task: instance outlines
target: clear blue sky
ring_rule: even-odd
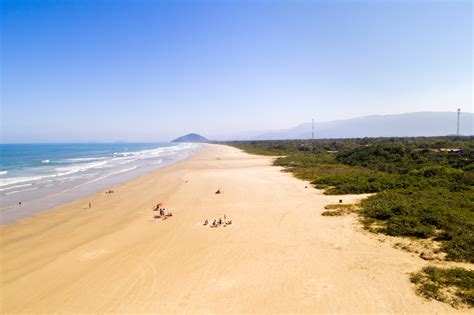
[[[8,1],[2,0],[1,23],[2,142],[148,141],[166,140],[189,132],[197,132],[212,137],[249,131],[262,131],[291,127],[314,118],[323,121],[367,115],[423,111],[453,111],[459,107],[472,112],[472,5],[470,1],[169,1]]]

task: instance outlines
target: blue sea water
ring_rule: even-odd
[[[93,193],[99,190],[125,181],[185,158],[195,153],[202,147],[198,144],[181,143],[95,143],[93,144],[0,144],[0,224],[6,224],[49,208]]]

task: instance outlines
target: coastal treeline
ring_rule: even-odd
[[[242,141],[225,143],[244,150],[248,153],[277,156],[273,164],[283,167],[297,177],[311,182],[316,188],[324,189],[326,194],[352,194],[375,193],[362,202],[360,213],[365,226],[372,231],[389,235],[433,240],[439,242],[440,246],[439,250],[445,253],[446,260],[474,263],[474,137],[417,137],[415,138],[377,138],[341,139],[262,141]],[[462,298],[467,304],[474,305],[474,291]]]

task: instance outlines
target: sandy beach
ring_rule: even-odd
[[[5,313],[48,312],[81,313],[129,312],[138,313],[411,313],[441,314],[461,312],[443,303],[424,300],[415,294],[407,273],[419,270],[427,263],[412,254],[398,250],[362,230],[355,216],[335,217],[321,217],[325,205],[335,203],[341,198],[346,203],[358,202],[362,195],[327,196],[271,164],[271,158],[250,155],[228,146],[207,145],[205,149],[193,157],[116,187],[113,194],[100,193],[47,211],[41,214],[1,228],[1,290],[0,312]],[[174,214],[168,220],[153,220],[152,206],[161,201]],[[205,219],[223,218],[224,214],[233,222],[230,226],[214,228],[202,225]],[[218,188],[222,194],[214,194]]]

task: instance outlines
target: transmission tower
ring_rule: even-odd
[[[459,107],[457,110],[457,133],[456,133],[458,137],[460,134],[460,118],[461,110]]]

